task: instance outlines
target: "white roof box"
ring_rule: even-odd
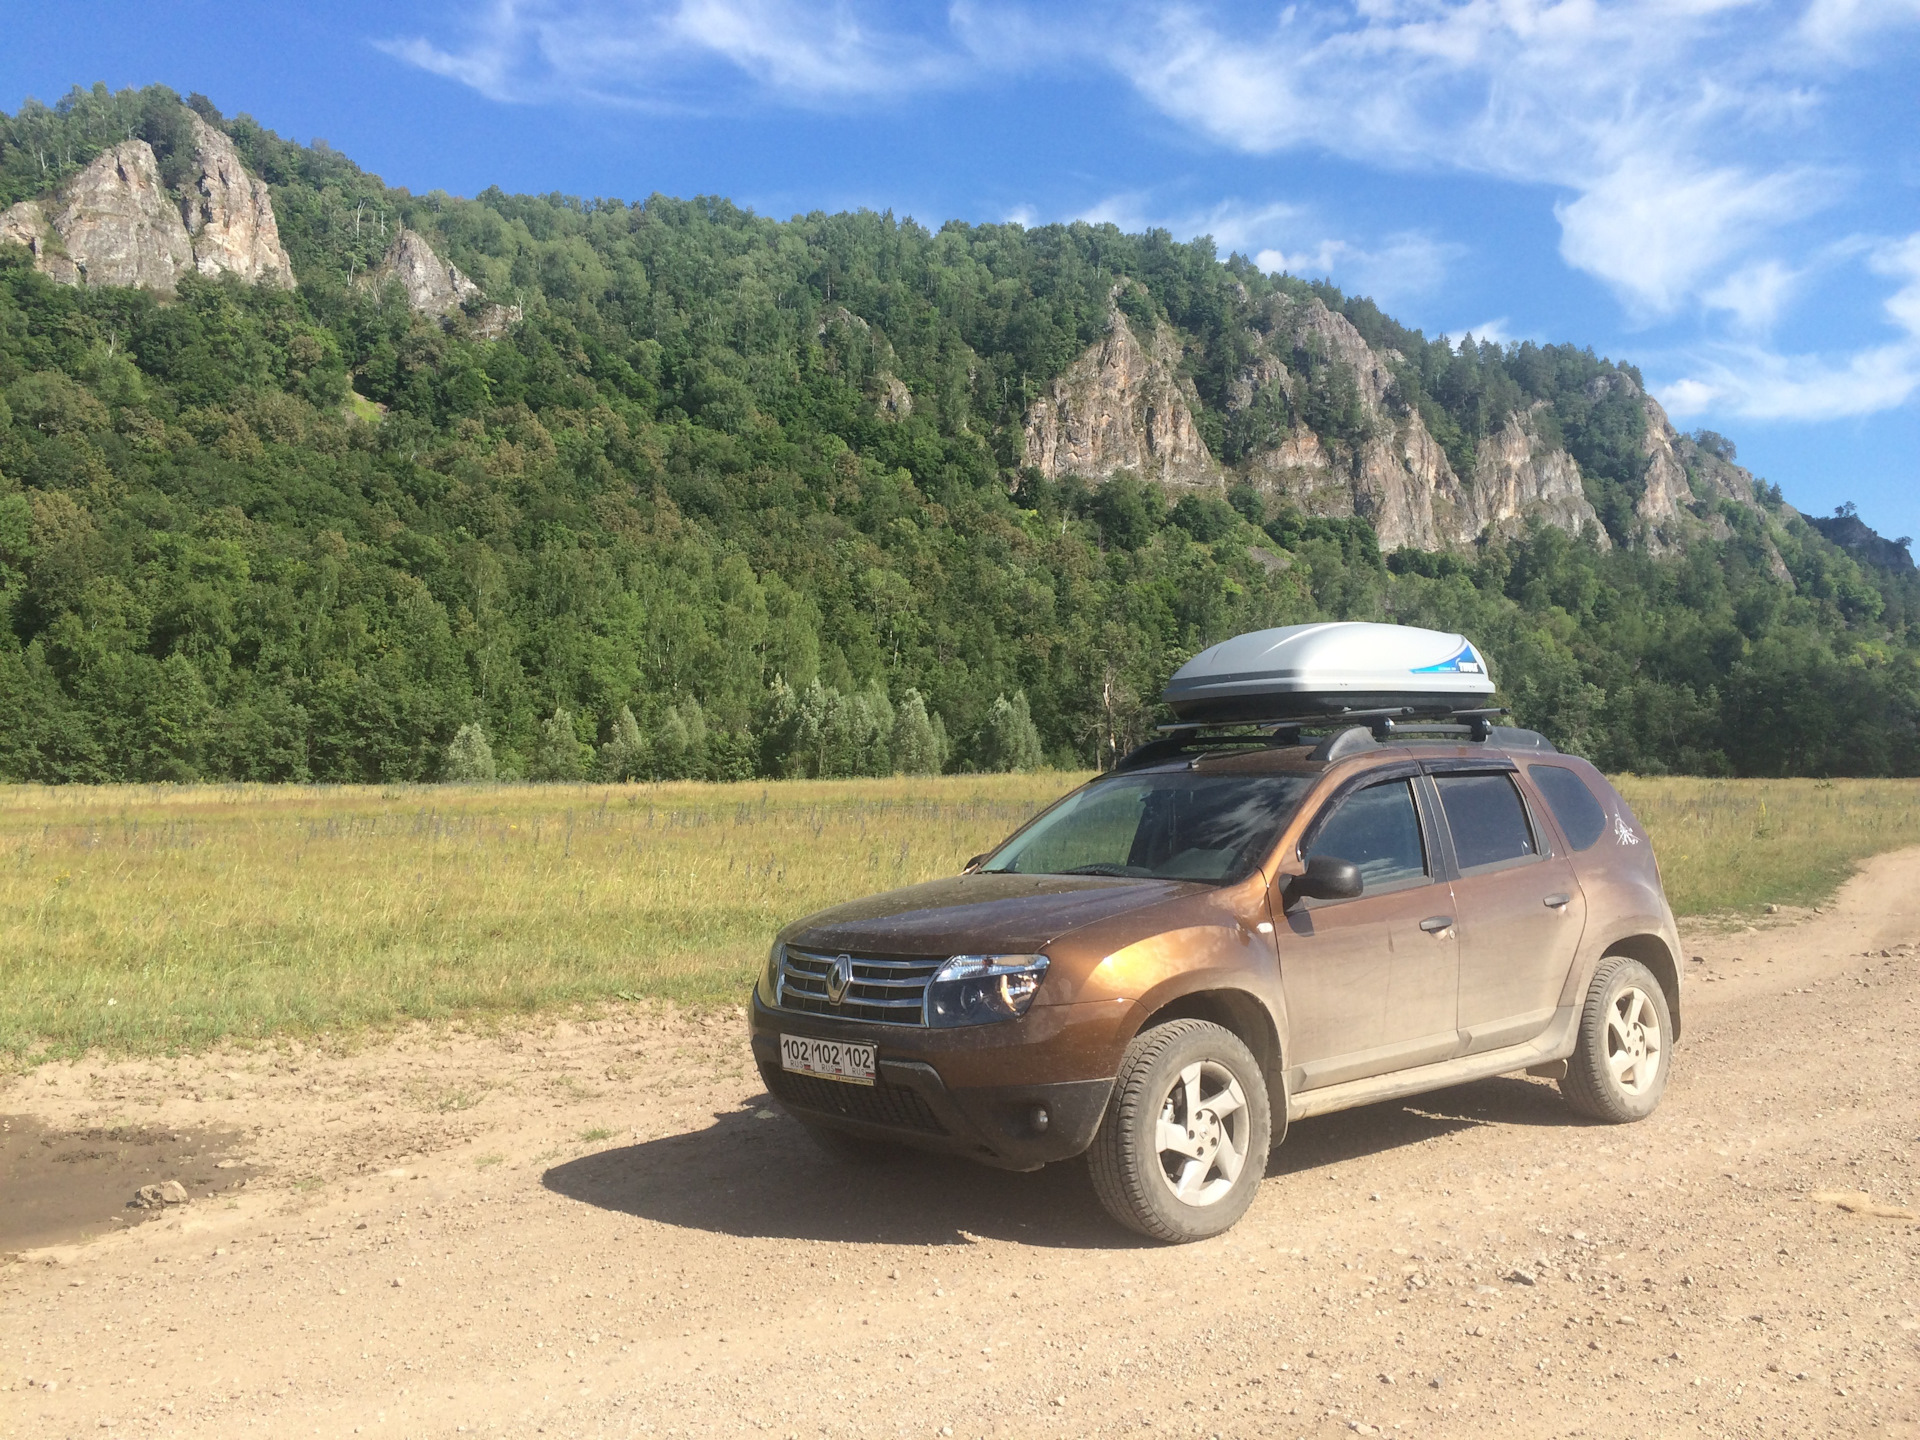
[[[1276,628],[1240,635],[1201,652],[1175,672],[1162,697],[1182,723],[1221,722],[1304,717],[1360,710],[1403,709],[1422,714],[1439,714],[1482,705],[1495,690],[1485,659],[1464,636],[1404,626],[1363,622],[1329,622]]]

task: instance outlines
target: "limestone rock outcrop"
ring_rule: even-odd
[[[1489,534],[1516,535],[1535,517],[1575,535],[1590,527],[1603,546],[1609,543],[1586,496],[1578,466],[1564,450],[1544,442],[1532,411],[1511,416],[1500,431],[1481,442],[1471,474],[1460,476],[1416,409],[1400,407],[1394,395],[1393,354],[1376,352],[1348,320],[1314,297],[1302,302],[1277,297],[1266,307],[1266,354],[1245,369],[1229,391],[1229,410],[1245,410],[1260,402],[1263,390],[1278,389],[1277,400],[1296,416],[1303,411],[1310,371],[1343,384],[1350,380],[1365,439],[1327,442],[1297,421],[1290,435],[1246,457],[1246,478],[1310,515],[1363,516],[1373,525],[1383,548],[1443,549],[1466,546]],[[1296,358],[1291,368],[1280,357]]]
[[[1221,472],[1194,423],[1193,408],[1199,403],[1177,376],[1178,344],[1164,325],[1157,330],[1150,347],[1143,347],[1117,305],[1110,311],[1108,333],[1074,362],[1029,409],[1024,425],[1024,461],[1051,478],[1072,474],[1103,480],[1124,469],[1166,483],[1218,483]]]
[[[403,226],[398,231],[374,277],[376,281],[392,278],[399,280],[412,310],[438,318],[445,318],[481,296],[481,288],[456,267],[444,261],[424,236]]]
[[[145,140],[129,140],[101,154],[66,185],[51,219],[80,275],[89,287],[115,286],[173,292],[177,278],[194,267],[192,245],[176,204],[162,182],[155,154]]]
[[[1539,433],[1535,417],[1546,406],[1538,401],[1530,410],[1510,415],[1500,431],[1485,438],[1478,447],[1472,476],[1463,490],[1459,517],[1448,540],[1459,546],[1486,534],[1518,535],[1532,517],[1576,535],[1591,526],[1600,548],[1610,548],[1611,542],[1586,494],[1578,465],[1564,449],[1548,445]]]
[[[49,196],[16,204],[0,217],[0,239],[25,244],[40,271],[60,283],[126,287],[173,293],[181,276],[197,271],[207,275],[234,274],[247,281],[293,288],[293,269],[281,243],[267,185],[245,171],[228,137],[187,110],[194,146],[185,193],[178,197],[166,186],[156,154],[146,140],[128,139],[106,150]]]
[[[471,313],[473,336],[485,340],[499,340],[524,317],[522,307],[493,304],[475,307],[483,297],[483,289],[455,265],[443,259],[425,236],[402,225],[368,282],[376,285],[397,279],[405,293],[409,307],[419,313],[444,321],[459,313]]]
[[[1373,525],[1383,548],[1438,548],[1457,543],[1458,517],[1467,511],[1457,475],[1417,411],[1398,412],[1391,399],[1393,380],[1387,357],[1376,353],[1345,317],[1313,298],[1300,305],[1278,300],[1267,307],[1265,353],[1244,370],[1229,394],[1229,409],[1245,410],[1267,398],[1296,416],[1301,413],[1308,377],[1291,369],[1280,356],[1298,356],[1307,367],[1332,367],[1351,379],[1367,436],[1356,444],[1324,441],[1297,419],[1291,432],[1274,445],[1255,450],[1246,460],[1246,478],[1308,514],[1341,517],[1361,515]]]
[[[61,284],[79,284],[79,273],[40,203],[33,200],[17,202],[0,216],[0,243],[13,242],[24,246],[32,256],[35,268]]]
[[[197,177],[182,208],[197,270],[206,275],[234,274],[248,281],[292,290],[295,284],[290,260],[281,243],[267,184],[246,172],[229,137],[191,111]]]

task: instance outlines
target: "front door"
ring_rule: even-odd
[[[1434,849],[1409,776],[1373,783],[1338,798],[1310,832],[1302,860],[1323,855],[1350,861],[1361,870],[1364,892],[1351,900],[1298,900],[1281,915],[1279,957],[1289,1021],[1290,1089],[1299,1092],[1447,1057],[1457,1050],[1458,953],[1449,888],[1435,881]]]
[[[1531,1040],[1550,1023],[1583,930],[1586,906],[1568,857],[1554,853],[1549,835],[1532,818],[1510,774],[1501,771],[1439,774],[1433,776],[1452,843],[1457,874],[1453,882],[1460,930],[1459,1025],[1467,1054]]]

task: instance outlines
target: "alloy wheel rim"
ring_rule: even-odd
[[[1623,1093],[1633,1097],[1643,1094],[1657,1081],[1664,1049],[1658,1013],[1650,996],[1638,986],[1627,986],[1616,995],[1608,1007],[1606,1031],[1607,1050],[1606,1065],[1615,1083]]]
[[[1172,1196],[1186,1206],[1203,1207],[1218,1203],[1232,1191],[1246,1161],[1250,1129],[1246,1096],[1238,1080],[1226,1066],[1210,1059],[1184,1066],[1165,1098],[1156,1124],[1155,1145],[1158,1174]]]

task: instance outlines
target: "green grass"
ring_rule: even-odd
[[[1867,856],[1920,843],[1920,780],[1722,780],[1616,777],[1615,782],[1653,838],[1669,900],[1678,915],[1747,914],[1767,904],[1810,905],[1827,900]]]
[[[555,1008],[652,999],[693,1006],[741,1003],[774,929],[791,918],[842,899],[953,872],[1082,777],[1049,774],[733,785],[394,787],[0,787],[0,1061],[14,1064],[86,1051],[149,1053],[288,1034],[337,1038],[414,1019],[492,1023]],[[1767,903],[1806,904],[1825,898],[1865,855],[1920,842],[1920,781],[1716,781],[1624,778],[1619,782],[1653,837],[1677,912],[1746,914]],[[457,1111],[479,1102],[479,1092],[436,1089],[416,1097],[421,1107]]]

